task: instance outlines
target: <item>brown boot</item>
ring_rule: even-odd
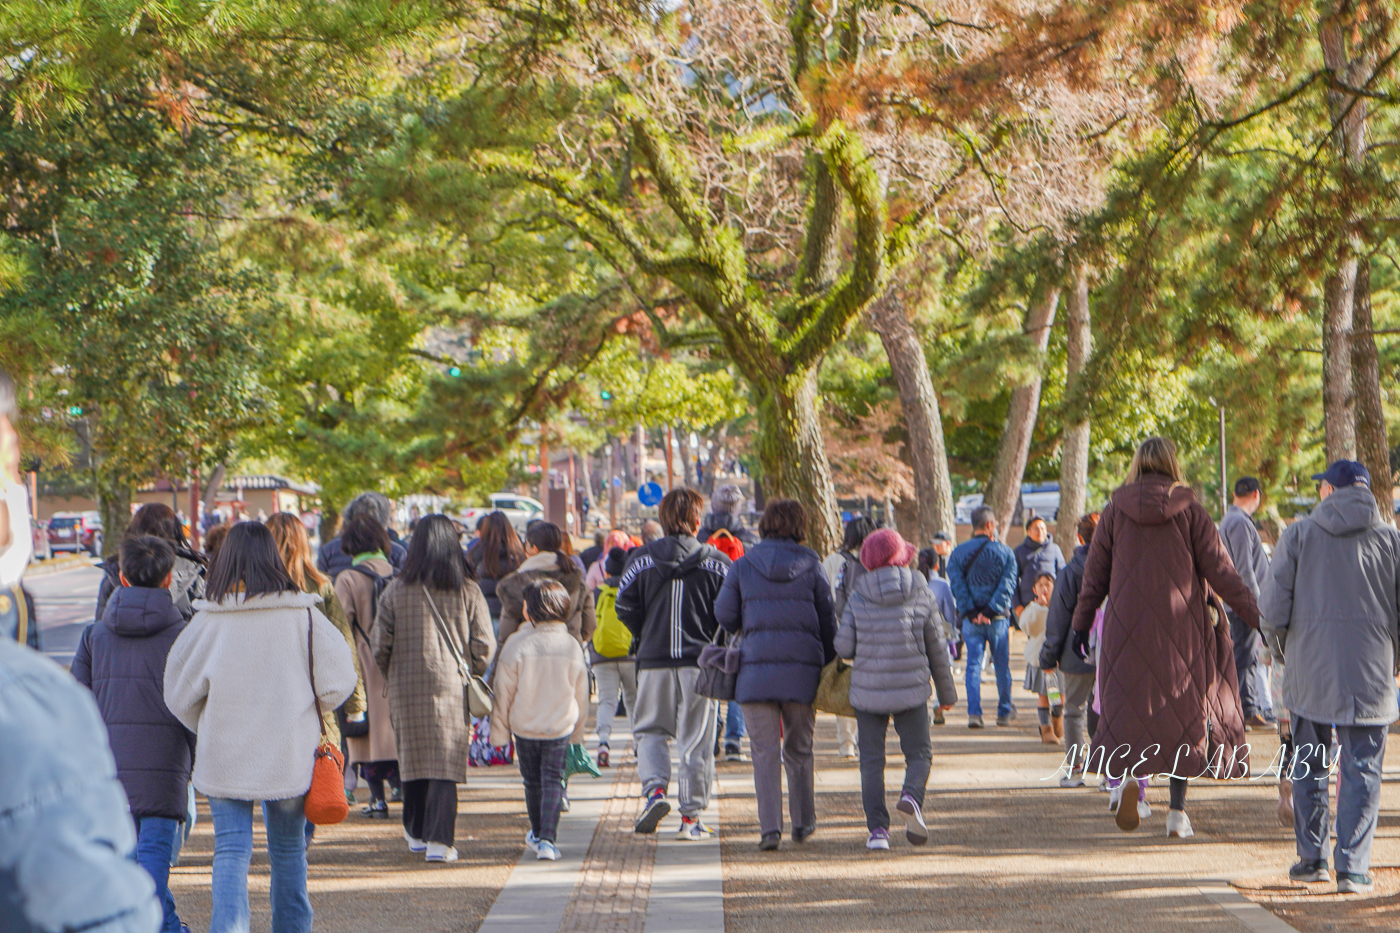
[[[1277,813],[1280,824],[1285,827],[1290,829],[1294,827],[1294,811],[1292,797],[1292,782],[1285,779],[1279,781],[1279,799]]]
[[[1057,740],[1062,740],[1064,736],[1063,716],[1051,716],[1051,723],[1054,734]]]
[[[1043,744],[1058,745],[1059,742],[1055,735],[1054,728],[1050,725],[1039,725],[1041,740]]]

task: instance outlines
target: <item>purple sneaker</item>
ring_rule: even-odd
[[[905,822],[906,828],[906,837],[911,845],[923,845],[927,843],[929,838],[929,833],[921,812],[921,808],[910,794],[904,793],[897,804],[896,809]]]
[[[866,846],[870,850],[889,850],[890,846],[889,841],[889,831],[883,827],[871,830]]]

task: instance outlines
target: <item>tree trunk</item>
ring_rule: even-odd
[[[1354,331],[1352,352],[1356,442],[1359,458],[1371,474],[1371,489],[1387,521],[1393,522],[1394,509],[1388,439],[1379,372],[1378,354],[1373,331],[1369,261],[1363,260],[1359,262],[1354,293]]]
[[[98,509],[103,522],[102,543],[99,554],[105,558],[116,554],[130,524],[133,493],[132,486],[112,476],[101,464],[93,470],[94,487],[97,493]]]
[[[777,376],[768,382],[757,412],[758,427],[757,450],[762,471],[762,489],[766,499],[791,498],[801,502],[808,509],[809,534],[806,544],[821,555],[833,554],[842,539],[839,515],[817,407],[817,370],[815,366],[805,372]]]
[[[678,452],[682,462],[682,473],[684,484],[687,488],[694,489],[698,487],[698,480],[696,470],[695,452],[689,445],[690,431],[677,427],[677,436],[679,440]]]
[[[938,397],[933,387],[923,347],[906,313],[901,294],[893,287],[873,303],[868,312],[872,327],[880,337],[898,387],[914,475],[917,524],[912,530],[915,543],[921,547],[932,546],[934,534],[942,530],[954,534],[954,512],[950,477]]]
[[[636,427],[634,434],[635,478],[635,484],[638,489],[647,481],[647,470],[646,466],[647,452],[647,438],[644,426],[639,423]]]
[[[1014,516],[1038,414],[1042,378],[1038,370],[1027,384],[1013,388],[1007,416],[999,443],[993,471],[983,501],[992,509],[1003,532],[1009,528]],[[1046,288],[1035,297],[1026,313],[1024,333],[1032,338],[1033,351],[1038,355],[1045,353],[1058,304],[1059,290],[1058,285]]]
[[[584,496],[591,510],[596,506],[597,499],[594,488],[592,470],[593,453],[585,450],[578,457],[579,468],[581,477],[580,482]]]
[[[1067,349],[1064,434],[1062,443],[1059,510],[1055,533],[1057,541],[1066,555],[1071,554],[1077,543],[1077,525],[1079,517],[1087,511],[1087,479],[1090,436],[1090,424],[1087,415],[1090,400],[1077,398],[1076,393],[1091,351],[1091,327],[1087,271],[1081,266],[1076,272],[1075,284],[1067,298]]]
[[[718,486],[718,475],[725,467],[728,443],[728,424],[723,424],[711,440],[711,446],[707,463],[703,492],[707,495],[712,495]]]
[[[1355,458],[1356,445],[1352,369],[1352,342],[1356,264],[1355,258],[1341,261],[1335,272],[1327,277],[1324,287],[1323,356],[1323,394],[1325,451],[1327,461]]]

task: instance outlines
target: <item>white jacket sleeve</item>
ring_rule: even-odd
[[[353,656],[344,636],[325,615],[318,610],[311,610],[315,676],[314,683],[318,698],[324,710],[332,710],[339,707],[354,692],[357,682]]]
[[[207,672],[208,656],[212,642],[212,636],[208,629],[208,618],[202,613],[198,613],[176,639],[167,656],[163,685],[165,704],[170,711],[189,731],[197,733],[208,695],[210,684]]]

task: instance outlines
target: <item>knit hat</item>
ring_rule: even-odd
[[[885,528],[875,531],[866,538],[860,550],[860,560],[867,570],[874,570],[888,566],[907,566],[916,555],[916,548],[900,536],[895,530]]]

